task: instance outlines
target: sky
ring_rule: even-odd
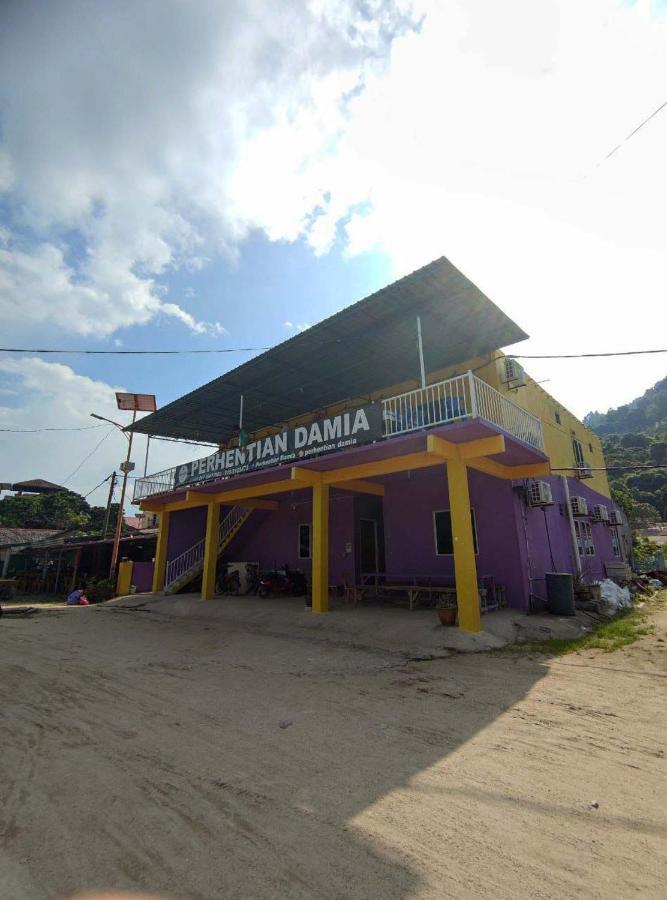
[[[444,254],[532,337],[511,350],[527,354],[589,353],[664,347],[667,274],[665,251],[667,108],[624,143],[629,133],[667,99],[667,2],[663,0],[505,0],[285,0],[281,1],[63,0],[57,3],[6,0],[0,8],[0,341],[2,347],[72,349],[223,349],[268,347]],[[106,478],[125,455],[126,439],[120,431],[90,418],[91,411],[126,424],[129,415],[116,410],[115,389],[153,393],[165,404],[246,360],[254,350],[221,354],[167,357],[0,354],[0,430],[0,458],[0,482],[42,477],[106,502]],[[597,360],[525,360],[526,369],[577,416],[629,402],[665,375],[665,355]],[[206,454],[206,449],[153,440],[147,469],[155,471]],[[134,460],[143,475],[146,439],[136,437]]]

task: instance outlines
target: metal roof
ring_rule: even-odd
[[[243,427],[251,433],[336,403],[364,397],[387,386],[420,379],[416,332],[416,315],[421,317],[426,372],[436,371],[523,340],[528,336],[451,263],[444,256],[328,318],[140,420],[128,430],[158,436],[223,443],[237,432],[240,396],[244,396]]]

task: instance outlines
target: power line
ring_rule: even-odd
[[[506,358],[527,359],[568,359],[585,358],[606,357],[627,356],[666,353],[667,349],[651,349],[647,350],[639,350],[610,352],[592,353],[568,354],[537,355],[517,354],[505,354]]]
[[[616,146],[605,156],[601,162],[596,165],[599,165],[607,160],[612,156],[625,144],[643,127],[653,118],[659,114],[667,105],[667,101],[665,101],[636,127]]]
[[[263,352],[276,348],[268,347],[247,347],[243,348],[159,350],[100,350],[66,349],[12,348],[0,348],[0,352],[13,353],[59,354],[110,355],[162,355],[222,354],[238,352]],[[566,359],[596,357],[608,357],[667,353],[667,349],[656,349],[591,353],[538,355],[520,354],[505,354],[506,358],[529,359]],[[341,339],[336,339],[328,342],[319,343],[342,343]]]
[[[94,454],[104,441],[108,438],[111,433],[116,429],[112,426],[108,431],[102,438],[74,470],[64,481],[63,485],[67,484],[81,468],[88,459]]]
[[[87,499],[90,495],[109,480],[113,476],[109,475],[104,478],[101,482],[83,496],[83,499]]]
[[[632,470],[663,469],[667,469],[667,464],[631,464],[627,465],[620,465],[597,467],[586,467],[586,471],[590,471],[594,472],[599,471]],[[571,466],[567,467],[552,467],[551,471],[575,471],[582,468],[579,466]]]
[[[106,350],[72,349],[16,348],[0,348],[0,352],[15,353],[60,354],[101,355],[172,355],[195,354],[221,354],[241,352],[260,352],[272,349],[269,347],[244,347],[238,348],[196,349],[168,350]]]
[[[71,427],[64,427],[60,428],[56,427],[46,427],[30,429],[22,429],[0,428],[0,432],[19,433],[52,432],[82,431],[102,428],[105,425],[91,425],[93,426]]]

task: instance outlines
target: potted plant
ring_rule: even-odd
[[[457,612],[457,602],[455,597],[451,596],[443,596],[436,602],[436,610],[442,626],[453,626],[456,624]]]

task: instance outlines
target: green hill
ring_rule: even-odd
[[[667,466],[667,378],[664,378],[638,398],[630,403],[604,413],[591,412],[584,419],[584,423],[598,434],[602,441],[607,466]],[[657,521],[667,521],[667,469],[654,468],[645,470],[609,471],[609,479],[615,499],[626,511],[634,527],[642,527]]]

